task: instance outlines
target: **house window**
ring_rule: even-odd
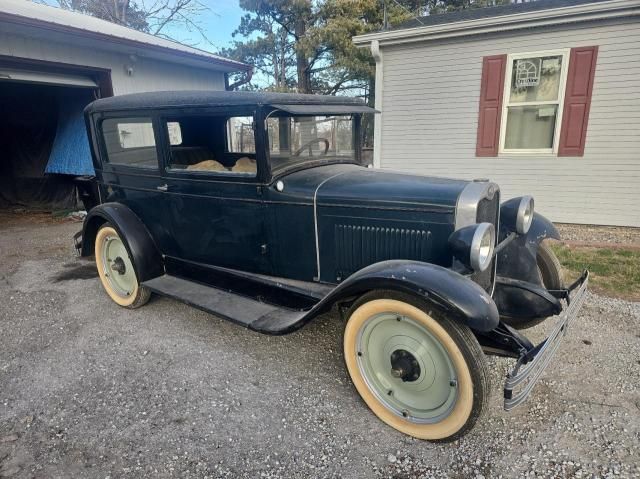
[[[500,153],[515,153],[557,153],[559,139],[569,55],[569,50],[508,55],[506,69],[500,133]]]

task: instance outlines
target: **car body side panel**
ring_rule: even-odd
[[[265,220],[265,207],[258,193],[258,184],[249,182],[215,181],[210,178],[204,179],[187,179],[175,177],[164,177],[169,189],[164,195],[164,200],[167,205],[165,213],[171,220],[171,236],[176,244],[170,255],[186,260],[234,268],[262,274],[271,274],[270,263],[266,254],[261,247],[266,243]]]
[[[138,217],[148,230],[161,253],[167,254],[176,249],[175,239],[171,236],[171,219],[167,212],[167,206],[164,193],[156,189],[162,182],[162,177],[154,170],[147,172],[132,171],[132,169],[114,166],[108,164],[101,170],[96,170],[99,180],[99,188],[102,204],[109,203],[118,203],[127,207]]]
[[[426,262],[442,266],[451,266],[451,255],[448,249],[447,239],[453,231],[455,220],[455,206],[460,193],[469,182],[464,181],[405,174],[391,171],[358,168],[333,177],[319,187],[316,197],[316,206],[319,252],[319,277],[322,282],[337,283],[370,264],[391,259],[402,259]]]
[[[317,207],[320,255],[320,280],[324,282],[339,283],[354,273],[371,264],[386,260],[399,259],[419,261],[447,267],[451,267],[451,256],[448,252],[447,239],[453,231],[453,208],[449,212],[419,211],[404,211],[362,207],[348,207],[324,205]]]
[[[351,164],[336,164],[302,170],[280,177],[283,191],[277,191],[276,182],[265,188],[263,194],[266,204],[267,226],[269,239],[268,244],[269,253],[273,268],[273,274],[276,276],[305,281],[314,281],[317,273],[314,204],[314,196],[319,185],[335,175],[359,167]]]
[[[407,259],[430,262],[441,266],[451,266],[451,257],[448,251],[447,239],[453,230],[456,202],[467,181],[418,176],[382,170],[373,170],[354,164],[336,164],[310,168],[279,177],[284,190],[278,192],[274,184],[269,187],[267,195],[271,217],[274,274],[307,281],[316,280],[328,283],[338,283],[354,272],[370,264],[389,259]]]

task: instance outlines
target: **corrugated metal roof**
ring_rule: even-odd
[[[439,14],[419,17],[412,19],[390,28],[390,30],[400,30],[404,29],[446,24],[472,20],[530,12],[602,2],[607,0],[537,0],[524,3],[512,3],[512,4],[480,8],[471,8],[449,13]]]
[[[237,71],[251,69],[249,65],[222,57],[209,52],[164,39],[107,21],[79,13],[41,4],[26,0],[0,0],[0,20],[29,25],[51,28],[69,33],[100,36],[105,40],[115,43],[134,44],[163,50],[167,53],[173,53],[179,56],[187,56],[215,63],[229,67]],[[176,57],[176,62],[180,61]]]

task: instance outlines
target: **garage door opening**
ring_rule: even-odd
[[[85,106],[97,97],[97,86],[91,77],[52,72],[41,72],[0,67],[0,159],[0,208],[23,209],[50,211],[77,209],[83,207],[77,191],[77,177],[84,175],[89,176],[94,174],[82,111]]]

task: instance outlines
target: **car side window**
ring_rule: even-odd
[[[237,153],[256,153],[253,117],[249,116],[228,117],[226,124],[227,124],[227,151]]]
[[[150,169],[158,169],[157,153],[152,118],[137,117],[135,118],[115,118],[105,119],[102,123],[102,133],[106,150],[107,162],[111,164]]]
[[[167,170],[174,173],[179,172],[191,173],[196,172],[227,176],[234,176],[255,177],[257,173],[253,116],[207,115],[169,117],[163,120],[169,142],[169,156]]]

